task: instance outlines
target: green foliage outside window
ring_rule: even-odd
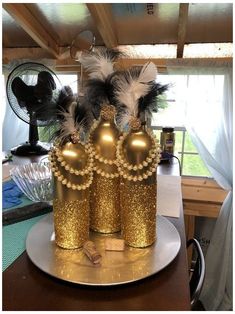
[[[167,97],[165,93],[163,94],[158,96],[158,109],[164,109],[168,107]]]
[[[184,152],[189,153],[194,153],[192,154],[184,154],[183,159],[183,164],[182,175],[193,176],[200,176],[211,177],[211,175],[201,158],[198,154],[194,154],[198,152],[197,151],[195,147],[190,138],[189,133],[185,132]],[[175,131],[175,140],[174,155],[178,157],[181,163],[182,163],[182,147],[183,135],[183,131]],[[158,138],[160,142],[160,136],[161,130],[153,131],[157,134],[157,138]]]

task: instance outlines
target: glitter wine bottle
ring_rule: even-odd
[[[90,208],[91,206],[90,219],[90,226],[92,230],[103,233],[112,233],[120,230],[120,209],[119,174],[117,170],[116,157],[116,148],[119,135],[119,131],[115,122],[116,109],[112,105],[114,86],[112,82],[113,75],[115,77],[114,63],[121,54],[118,50],[106,49],[98,49],[94,51],[83,53],[80,59],[80,61],[87,73],[89,78],[86,82],[85,95],[84,99],[87,100],[95,119],[99,122],[95,122],[90,133],[90,143],[93,149],[94,163],[94,179],[91,187]]]
[[[116,111],[114,107],[110,105],[104,105],[101,107],[100,120],[93,125],[90,136],[90,143],[93,150],[94,166],[94,178],[91,187],[90,207],[91,207],[90,219],[91,229],[103,233],[111,233],[119,231],[121,226],[120,223],[120,193],[119,189],[120,183],[119,175],[117,167],[116,154],[117,142],[119,138],[119,131],[115,122],[115,113]]]
[[[90,209],[89,204],[90,197],[89,188],[92,182],[93,176],[92,168],[93,162],[89,145],[82,143],[80,139],[79,126],[76,122],[75,115],[76,103],[72,103],[69,112],[64,114],[64,120],[61,125],[60,133],[50,154],[51,168],[53,173],[54,183],[54,190],[53,209],[55,236],[55,241],[58,246],[68,249],[75,249],[81,247],[89,237],[89,213]]]
[[[140,121],[132,119],[130,123],[131,130],[121,136],[118,146],[118,150],[117,154],[119,166],[119,172],[121,176],[120,195],[122,230],[122,237],[128,245],[135,247],[145,247],[151,245],[156,239],[156,216],[157,208],[156,204],[157,198],[157,187],[156,168],[159,161],[159,150],[157,142],[150,130],[145,130],[141,125]]]
[[[154,63],[148,63],[141,67],[134,67],[118,75],[115,79],[116,84],[115,89],[116,98],[119,104],[126,107],[122,119],[122,124],[128,131],[123,133],[118,143],[117,155],[118,163],[118,169],[121,177],[120,192],[121,218],[121,232],[123,238],[128,245],[135,247],[146,247],[154,243],[156,239],[157,190],[157,182],[156,171],[160,158],[160,148],[157,140],[151,130],[146,127],[145,117],[147,113],[151,114],[152,110],[156,108],[156,97],[167,88],[155,82],[157,72]]]

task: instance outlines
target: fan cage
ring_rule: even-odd
[[[51,103],[46,104],[51,106],[51,108],[47,108],[47,105],[43,110],[47,111],[55,109],[56,103],[56,99],[58,98],[61,87],[62,86],[59,79],[55,73],[51,69],[44,65],[39,63],[33,62],[28,62],[18,65],[20,66],[15,67],[9,75],[7,81],[6,87],[6,91],[7,97],[9,104],[13,111],[20,119],[29,124],[34,124],[38,126],[45,126],[49,124],[50,120],[45,119],[46,114],[43,114],[43,119],[40,118],[40,112],[28,112],[27,107],[21,107],[17,99],[13,93],[11,86],[12,86],[12,82],[16,77],[20,77],[28,86],[34,86],[36,85],[39,72],[44,71],[49,72],[52,76],[57,87],[53,91]],[[33,122],[32,117],[30,119],[30,114],[35,115],[35,122]]]

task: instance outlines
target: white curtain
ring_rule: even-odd
[[[232,202],[233,168],[232,164],[233,158],[233,126],[232,81],[232,68],[230,64],[218,67],[217,65],[200,67],[200,64],[196,66],[190,67],[184,65],[169,67],[169,74],[183,74],[188,76],[185,82],[185,94],[186,100],[185,121],[185,125],[201,157],[207,166],[212,176],[221,187],[229,192],[222,206],[214,228],[209,246],[206,255],[206,273],[204,285],[201,294],[200,298],[203,303],[206,310],[232,310]]]

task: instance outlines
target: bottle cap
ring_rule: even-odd
[[[174,131],[174,128],[172,127],[163,127],[162,130],[163,132],[170,133]]]

